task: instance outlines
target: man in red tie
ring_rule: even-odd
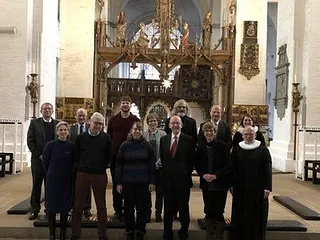
[[[190,189],[192,186],[192,179],[191,175],[194,165],[193,161],[194,157],[195,142],[193,141],[192,137],[181,132],[182,124],[181,118],[178,116],[171,116],[169,125],[172,133],[162,137],[160,141],[160,157],[163,168],[163,175],[166,176],[163,180],[164,204],[164,227],[163,240],[173,240],[172,224],[173,220],[172,216],[177,206],[180,214],[180,218],[181,227],[178,235],[180,240],[184,240],[188,238],[188,231],[190,219],[189,208]]]

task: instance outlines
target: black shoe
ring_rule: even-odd
[[[28,216],[29,220],[33,220],[37,219],[38,215],[38,213],[36,212],[30,212],[29,214],[29,218]]]
[[[75,235],[72,235],[70,239],[71,240],[79,240],[79,237]]]
[[[159,223],[160,222],[162,222],[162,217],[160,213],[156,213],[156,216],[155,221]]]
[[[83,214],[85,218],[88,218],[92,217],[92,213],[91,213],[90,209],[87,209],[83,211]]]
[[[136,240],[144,240],[144,233],[139,231],[137,231],[136,236]]]
[[[107,240],[109,239],[105,236],[103,237],[99,237],[99,240]]]
[[[130,240],[134,240],[134,231],[129,231],[131,232],[126,232],[127,238],[125,239]]]

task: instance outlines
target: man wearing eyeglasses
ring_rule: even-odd
[[[77,122],[71,125],[70,128],[70,140],[75,143],[78,135],[88,131],[90,125],[87,121],[87,111],[83,108],[79,108],[76,113],[76,115],[75,117]],[[85,218],[88,218],[92,216],[91,209],[91,189],[89,189],[84,209],[83,210],[83,214]],[[73,193],[73,198],[74,196],[74,191]]]
[[[77,240],[80,236],[82,211],[84,207],[88,191],[92,187],[97,208],[99,240],[106,240],[106,225],[107,221],[106,206],[106,193],[107,177],[106,170],[111,160],[111,150],[112,142],[110,136],[103,131],[104,123],[104,118],[100,113],[96,112],[91,116],[89,130],[77,136],[76,143],[77,152],[76,163],[76,167],[77,173],[76,177],[75,198],[74,207],[72,215],[72,240]]]
[[[256,133],[252,126],[246,126],[242,134],[244,141],[241,142],[232,150],[231,157],[233,169],[233,177],[230,191],[233,194],[231,223],[232,227],[232,239],[242,240],[259,239],[264,240],[265,238],[269,204],[268,200],[270,192],[272,191],[272,165],[271,156],[267,147],[261,145],[261,142],[255,139]]]
[[[31,159],[32,185],[32,192],[31,192],[29,220],[33,220],[37,218],[41,208],[40,203],[42,182],[45,182],[46,176],[42,163],[42,153],[45,146],[48,142],[56,138],[55,129],[58,121],[52,118],[53,111],[53,104],[46,102],[41,105],[41,111],[42,117],[31,120],[28,131],[27,136],[27,143],[28,147],[31,152]]]

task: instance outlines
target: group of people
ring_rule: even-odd
[[[50,239],[55,239],[56,214],[60,212],[60,239],[65,239],[67,217],[72,211],[72,240],[80,239],[81,223],[82,216],[91,217],[91,189],[92,189],[97,208],[99,240],[107,240],[106,229],[107,220],[106,207],[106,189],[108,178],[105,170],[110,167],[113,187],[112,191],[114,214],[111,221],[124,221],[126,226],[126,235],[128,240],[142,240],[146,231],[146,223],[150,222],[152,211],[151,191],[156,190],[155,213],[156,222],[163,222],[163,240],[171,240],[174,236],[171,226],[178,213],[181,226],[177,236],[182,240],[187,239],[190,220],[189,202],[192,185],[192,173],[195,169],[200,178],[200,187],[202,191],[205,218],[201,219],[206,224],[206,240],[222,240],[225,225],[224,212],[228,190],[233,194],[232,213],[232,239],[249,240],[264,239],[268,214],[268,196],[272,189],[271,158],[262,135],[250,116],[244,116],[238,132],[232,137],[228,124],[221,120],[221,106],[213,105],[210,111],[211,120],[200,124],[199,133],[195,119],[188,116],[188,103],[181,98],[174,104],[172,116],[166,120],[164,131],[158,129],[158,120],[156,115],[151,113],[146,116],[148,130],[144,132],[141,120],[130,112],[132,102],[130,97],[124,95],[120,102],[120,112],[109,120],[106,133],[104,127],[105,118],[97,112],[91,116],[89,123],[86,122],[87,114],[86,109],[78,109],[76,115],[77,123],[70,126],[65,122],[58,122],[52,118],[53,108],[49,102],[41,105],[42,117],[31,121],[28,132],[28,146],[32,154],[31,166],[33,182],[29,220],[36,219],[40,210],[41,188],[43,180],[45,180],[45,212],[48,218]]]

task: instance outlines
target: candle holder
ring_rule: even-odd
[[[36,104],[38,103],[39,95],[39,86],[37,80],[38,73],[31,73],[30,76],[31,76],[31,80],[29,84],[27,86],[28,91],[29,89],[30,98],[31,96],[31,101],[33,109],[33,113],[32,117],[33,119],[36,118]]]
[[[297,137],[297,129],[298,125],[297,121],[297,117],[299,110],[300,102],[303,97],[300,92],[298,88],[298,85],[299,87],[300,83],[292,83],[293,87],[292,94],[292,107],[294,114],[294,139],[293,160],[296,160],[296,155]]]

